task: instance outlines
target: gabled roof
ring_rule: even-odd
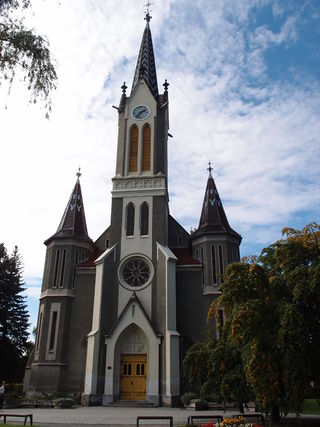
[[[83,240],[87,240],[91,242],[91,240],[88,234],[84,209],[82,195],[80,181],[80,171],[77,174],[77,180],[59,225],[57,230],[55,234],[48,239],[45,243],[47,243],[54,238],[77,238]]]
[[[155,336],[159,337],[163,336],[160,333],[156,332],[143,306],[140,301],[135,292],[133,292],[127,303],[115,322],[112,327],[110,331],[104,336],[109,337],[113,334],[114,331],[117,327],[121,320],[124,316],[130,305],[133,302],[137,303],[140,309],[153,332]]]
[[[132,93],[141,78],[144,80],[155,99],[157,99],[158,95],[158,88],[156,70],[152,39],[149,23],[151,17],[147,14],[146,20],[147,20],[146,26],[144,31],[139,53],[136,66],[132,87],[131,91]]]
[[[241,236],[231,228],[229,224],[214,180],[211,173],[212,169],[209,162],[209,175],[205,192],[201,215],[198,229],[190,236],[193,238],[200,235],[214,233],[228,233],[233,235],[241,239]]]

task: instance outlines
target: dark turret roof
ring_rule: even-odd
[[[191,237],[193,238],[200,235],[216,233],[228,233],[233,235],[241,239],[241,236],[231,228],[229,224],[217,189],[213,178],[211,172],[212,169],[209,163],[209,175],[206,188],[202,209],[199,225],[198,229],[193,233]]]
[[[47,243],[53,239],[58,238],[77,238],[83,240],[87,240],[91,242],[91,240],[88,235],[84,208],[83,203],[80,181],[80,171],[77,174],[77,180],[59,225],[57,230],[55,234],[48,239],[45,243]]]
[[[152,39],[149,23],[151,17],[148,13],[146,19],[147,21],[146,26],[144,31],[140,49],[135,71],[131,93],[133,91],[141,78],[144,80],[151,92],[156,100],[158,96],[158,88],[156,70]]]

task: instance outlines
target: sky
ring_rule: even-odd
[[[263,248],[281,238],[281,229],[286,226],[301,228],[313,221],[320,222],[319,160],[320,151],[320,2],[315,0],[155,0],[151,6],[151,28],[155,53],[159,89],[162,94],[164,79],[169,81],[170,140],[168,149],[170,213],[189,231],[198,226],[208,173],[208,160],[212,162],[214,178],[231,227],[242,235],[241,256],[259,254]],[[109,226],[111,202],[111,180],[115,172],[117,133],[117,111],[111,106],[119,104],[122,83],[126,82],[129,95],[144,27],[145,1],[124,0],[32,0],[32,8],[16,12],[25,19],[25,25],[48,39],[58,76],[58,87],[52,94],[52,113],[47,121],[42,102],[30,105],[27,87],[17,77],[8,96],[8,89],[3,83],[0,89],[0,158],[1,182],[0,238],[10,253],[17,244],[24,262],[24,278],[31,325],[36,324],[45,253],[44,241],[56,231],[76,180],[76,171],[81,167],[81,183],[89,235],[94,241]]]

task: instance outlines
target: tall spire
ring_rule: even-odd
[[[156,71],[154,54],[151,33],[149,23],[152,18],[150,14],[149,7],[151,4],[149,1],[146,6],[147,6],[147,10],[145,19],[146,21],[146,26],[144,31],[137,62],[131,91],[133,91],[142,77],[156,100],[158,96],[158,88]]]
[[[211,162],[209,160],[209,166],[207,169],[209,173],[200,219],[198,228],[193,234],[193,236],[210,233],[215,233],[228,232],[232,234],[236,235],[240,237],[230,226],[223,208],[222,203],[211,172],[212,172]]]
[[[59,225],[56,232],[49,240],[53,238],[63,238],[67,237],[84,239],[87,240],[91,240],[88,235],[83,202],[80,181],[81,172],[80,173],[80,167],[76,175],[77,177],[76,183],[72,192],[69,200]]]

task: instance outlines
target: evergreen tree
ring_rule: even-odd
[[[8,254],[4,244],[0,243],[0,248],[0,377],[9,381],[22,380],[25,361],[25,355],[27,348],[28,330],[28,315],[25,297],[21,294],[24,290],[24,284],[22,274],[22,265],[17,246],[11,255]]]

